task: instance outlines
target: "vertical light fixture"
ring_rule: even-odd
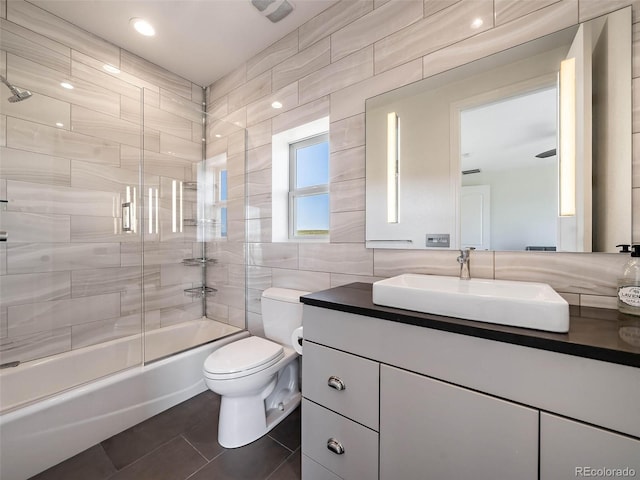
[[[575,58],[569,58],[561,62],[559,78],[560,94],[559,92],[560,116],[559,193],[559,216],[575,216],[576,212],[576,77]]]
[[[159,190],[157,187],[155,190],[155,234],[159,233]]]
[[[399,120],[396,112],[389,112],[387,118],[387,223],[398,223],[398,156],[399,144],[398,140],[399,134]]]
[[[153,188],[150,187],[148,196],[149,198],[149,213],[148,211],[149,223],[148,227],[149,229],[149,234],[153,234]]]
[[[183,183],[184,182],[180,181],[179,190],[179,230],[182,234],[183,230]]]
[[[172,232],[175,233],[177,232],[177,197],[176,192],[177,188],[177,184],[176,180],[172,180]]]

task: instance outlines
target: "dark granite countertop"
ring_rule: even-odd
[[[622,340],[619,334],[619,325],[629,323],[640,328],[640,317],[625,315],[615,310],[585,307],[571,307],[570,330],[567,334],[553,333],[524,328],[506,326],[423,313],[376,305],[372,301],[372,285],[365,283],[354,283],[309,294],[301,297],[302,303],[309,305],[439,330],[578,356],[636,367],[640,367],[640,348]]]

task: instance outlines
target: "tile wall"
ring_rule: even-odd
[[[7,103],[9,92],[2,87],[0,110],[0,198],[9,200],[0,216],[0,229],[9,232],[8,242],[0,244],[0,363],[42,357],[140,332],[144,318],[147,331],[203,316],[202,302],[185,294],[183,289],[201,285],[201,267],[183,267],[181,259],[202,256],[195,226],[172,232],[172,184],[197,180],[197,168],[202,159],[202,88],[74,26],[22,0],[0,1],[0,74],[19,87],[31,90],[34,97],[19,103]],[[233,226],[239,252],[233,268],[217,264],[210,276],[223,283],[244,286],[244,276],[237,271],[242,265],[243,226],[238,234]],[[210,318],[244,327],[244,304],[233,289],[233,310],[221,302],[210,309]],[[136,233],[122,232],[121,203],[126,201],[127,187],[138,205]],[[183,188],[183,219],[196,218],[196,191]],[[233,143],[234,154],[243,156],[243,135]],[[105,63],[121,69],[119,74],[108,73],[102,68]],[[76,86],[68,91],[59,86],[63,80]],[[149,212],[150,191],[153,200],[151,218]]]
[[[436,252],[366,249],[364,245],[364,164],[364,99],[631,4],[634,22],[640,21],[638,0],[342,0],[261,52],[207,90],[207,107],[247,127],[247,175],[271,174],[271,136],[296,125],[330,115],[331,241],[325,244],[271,243],[271,194],[247,192],[248,207],[244,218],[247,224],[248,322],[250,330],[260,333],[260,293],[271,286],[318,290],[355,281],[369,281],[406,272],[458,275],[457,252]],[[613,254],[474,252],[472,267],[473,275],[490,278],[541,281],[549,283],[573,305],[615,308],[616,278],[627,258]],[[638,133],[634,133],[634,201],[637,205],[640,191]],[[634,24],[634,77],[640,77],[639,24]],[[482,15],[485,24],[471,32],[468,20]],[[634,240],[640,242],[640,215],[634,214]],[[638,107],[634,108],[634,132],[640,131],[640,118]],[[285,107],[274,111],[269,104],[277,98]],[[640,78],[634,78],[634,98],[640,91]],[[240,221],[241,210],[233,220]]]

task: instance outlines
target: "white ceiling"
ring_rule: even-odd
[[[275,24],[265,17],[247,0],[29,0],[34,4],[78,26],[189,80],[201,86],[207,86],[239,66],[250,58],[333,4],[337,0],[288,0],[295,8],[287,17]],[[157,31],[155,37],[142,37],[130,27],[129,20],[134,17],[141,17],[150,21]]]

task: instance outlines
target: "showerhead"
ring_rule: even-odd
[[[22,101],[32,96],[31,92],[27,90],[20,89],[10,84],[6,79],[6,78],[0,75],[0,81],[6,85],[9,89],[13,95],[7,99],[10,103],[14,103]]]

